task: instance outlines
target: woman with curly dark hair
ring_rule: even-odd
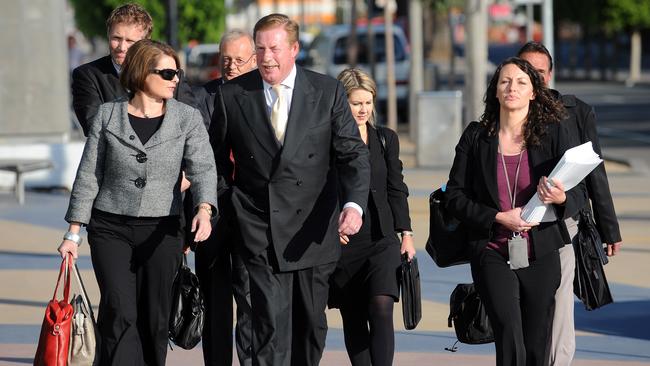
[[[485,97],[485,110],[479,122],[472,122],[464,132],[458,144],[447,187],[448,209],[467,227],[472,274],[477,289],[486,306],[489,318],[495,332],[496,365],[545,365],[547,339],[556,289],[560,281],[560,266],[558,248],[570,240],[563,219],[575,214],[587,202],[584,184],[565,192],[562,182],[546,178],[568,146],[560,122],[565,114],[564,107],[552,97],[536,70],[526,61],[519,58],[510,58],[500,64],[490,82]],[[538,223],[527,222],[521,218],[521,209],[535,193],[555,211],[558,221]]]

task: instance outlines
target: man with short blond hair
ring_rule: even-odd
[[[328,281],[340,256],[339,235],[354,235],[362,225],[362,215],[368,199],[370,172],[368,152],[350,111],[344,87],[336,79],[295,66],[295,60],[299,50],[297,22],[282,14],[271,14],[260,19],[253,28],[258,69],[240,76],[222,85],[215,104],[215,116],[210,127],[211,141],[215,150],[232,151],[234,162],[222,155],[217,157],[220,177],[220,188],[231,191],[230,198],[241,237],[238,248],[249,274],[253,331],[252,356],[254,365],[316,365],[320,362],[327,332],[326,307],[329,288]]]
[[[127,3],[116,8],[112,11],[106,22],[109,51],[108,55],[80,66],[73,70],[72,77],[72,102],[75,113],[85,135],[87,136],[90,122],[97,112],[101,104],[113,101],[128,94],[119,81],[119,74],[128,50],[136,41],[150,38],[153,28],[153,21],[151,16],[142,6],[132,3]],[[188,85],[182,79],[175,91],[175,99],[190,105],[194,105],[194,97]]]

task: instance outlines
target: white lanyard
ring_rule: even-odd
[[[499,144],[499,149],[501,153],[501,159],[505,176],[510,199],[511,201],[511,208],[514,209],[515,207],[515,202],[517,187],[518,180],[520,169],[520,165],[523,153],[523,148],[519,154],[519,159],[517,164],[514,185],[513,189],[511,191],[510,184],[509,175],[506,166],[504,155],[500,143]]]

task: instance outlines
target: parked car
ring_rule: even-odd
[[[323,28],[320,34],[315,37],[310,46],[306,66],[312,70],[336,77],[343,69],[350,67],[347,63],[347,41],[350,30],[350,25],[335,25]],[[408,43],[403,30],[396,24],[393,29],[396,88],[397,104],[402,114],[408,109],[408,86],[410,63],[410,53]],[[375,79],[378,90],[378,99],[380,110],[384,108],[387,97],[387,77],[385,41],[385,26],[381,25],[373,25],[374,41],[373,47],[375,64]],[[368,35],[366,26],[357,26],[358,55],[356,66],[371,74],[370,67],[368,63]]]
[[[187,58],[185,71],[188,82],[198,85],[202,84],[210,80],[220,77],[220,69],[218,64],[219,48],[219,44],[213,43],[215,44],[199,44],[191,48]]]

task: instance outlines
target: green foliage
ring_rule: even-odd
[[[578,23],[590,28],[600,26],[604,19],[604,10],[607,0],[574,0],[570,1],[555,1],[554,6],[555,20],[565,20]]]
[[[225,27],[225,11],[224,0],[177,0],[178,8],[178,36],[179,44],[186,45],[190,39],[195,39],[201,42],[213,43],[218,42],[219,38]],[[106,37],[106,29],[105,22],[111,11],[118,6],[130,1],[127,0],[69,0],[75,11],[75,20],[80,31],[87,37]],[[152,35],[153,39],[166,40],[165,29],[167,24],[166,13],[166,0],[135,0],[131,1],[140,4],[150,13],[154,22],[154,27]]]
[[[650,27],[650,0],[607,0],[607,6],[605,12],[607,16],[607,27],[615,31],[631,29],[640,29]]]

